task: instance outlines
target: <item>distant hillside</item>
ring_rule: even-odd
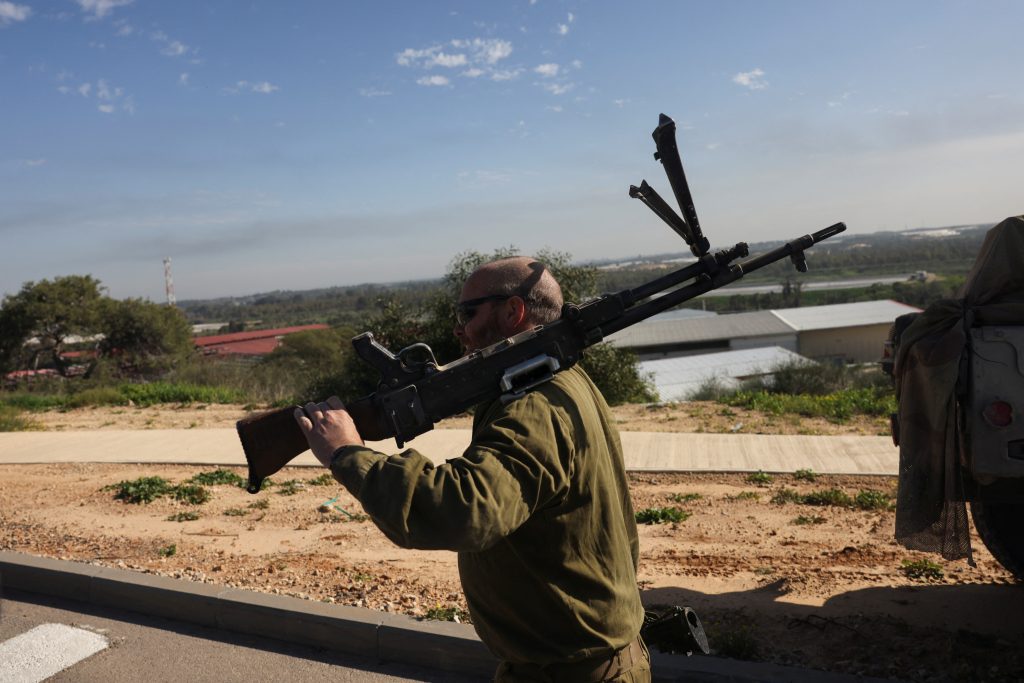
[[[837,236],[808,251],[809,274],[798,274],[787,259],[744,278],[744,284],[773,283],[788,280],[795,284],[814,280],[854,278],[875,275],[908,274],[923,270],[942,276],[963,276],[972,264],[990,224],[941,227]],[[440,284],[440,276],[434,280],[394,283],[374,283],[296,291],[272,291],[240,297],[179,301],[178,305],[193,323],[242,322],[263,327],[325,323],[335,326],[360,324],[382,298],[393,298],[412,307],[426,300]],[[598,269],[598,291],[607,292],[631,288],[684,265],[694,259],[689,252],[669,253],[585,262]],[[750,254],[762,253],[785,243],[781,240],[750,244]],[[746,305],[757,305],[753,299]]]

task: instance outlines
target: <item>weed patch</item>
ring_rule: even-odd
[[[171,557],[175,555],[177,551],[176,544],[172,544],[158,549],[158,554],[162,557],[167,558]]]
[[[794,472],[793,477],[795,480],[800,481],[813,482],[817,480],[817,475],[812,469],[799,469]]]
[[[233,516],[237,517],[244,516],[248,514],[247,510],[243,508],[230,508],[225,510],[223,514],[226,516]]]
[[[197,520],[201,517],[199,514],[193,511],[186,511],[177,513],[167,516],[168,521],[180,522],[193,521]]]
[[[213,471],[200,473],[192,477],[190,481],[196,484],[209,486],[218,485],[230,485],[245,488],[248,481],[236,473],[225,469],[218,469]]]
[[[833,488],[830,489],[812,492],[804,495],[800,501],[802,504],[814,506],[852,507],[853,503],[853,499],[847,494],[839,489]]]
[[[288,480],[278,485],[278,493],[281,495],[285,495],[289,496],[294,495],[305,488],[305,483],[299,480]]]
[[[134,480],[126,480],[103,487],[104,491],[115,491],[114,498],[132,504],[149,503],[158,498],[168,494],[173,489],[169,481],[157,476],[152,477],[144,477]]]
[[[843,390],[824,395],[771,393],[765,390],[744,391],[718,399],[723,403],[777,415],[796,414],[811,417],[822,417],[835,422],[844,422],[854,415],[868,415],[873,416],[886,415],[896,411],[895,398],[891,391],[882,388],[871,387],[865,388]]]
[[[702,498],[701,494],[697,493],[673,493],[668,496],[668,499],[673,502],[680,503],[686,503],[698,500]]]
[[[333,476],[329,473],[325,473],[317,477],[306,482],[308,485],[315,486],[329,486],[334,485],[337,483]]]
[[[662,507],[660,508],[647,508],[637,512],[635,516],[637,523],[650,524],[675,523],[685,521],[691,514],[677,507]]]
[[[904,559],[901,564],[901,569],[908,578],[918,581],[933,581],[942,579],[944,572],[940,565],[928,559],[908,560]]]
[[[208,502],[211,496],[208,489],[196,484],[185,483],[174,487],[171,492],[174,499],[188,504],[199,505]]]
[[[809,516],[801,515],[792,520],[792,524],[797,525],[815,525],[823,523],[827,521],[824,517],[815,515],[816,516]]]
[[[768,486],[775,480],[771,475],[759,470],[759,471],[749,474],[746,478],[746,482],[760,486]]]
[[[270,507],[270,503],[268,499],[264,498],[256,501],[249,504],[248,508],[254,509],[265,510]]]
[[[438,605],[427,610],[423,618],[425,620],[431,620],[446,621],[458,623],[463,623],[467,621],[468,617],[467,613],[456,607],[442,607]]]
[[[38,429],[38,425],[23,416],[19,409],[10,406],[0,405],[0,432],[6,432],[25,431]]]
[[[885,510],[889,509],[894,505],[890,495],[884,492],[875,490],[861,490],[854,498],[854,503],[855,507],[861,510]]]
[[[760,494],[753,491],[743,491],[733,495],[726,495],[724,499],[734,501],[756,501],[760,499]]]
[[[771,503],[781,505],[791,503],[799,503],[803,502],[803,497],[795,490],[786,488],[782,488],[775,493],[771,499]]]

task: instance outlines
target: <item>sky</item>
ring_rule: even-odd
[[[661,112],[672,117],[697,212],[713,248],[799,236],[843,220],[852,233],[992,222],[1024,212],[1019,160],[1024,157],[1024,75],[1018,49],[1024,2],[919,0],[838,2],[517,0],[478,2],[138,0],[0,0],[0,296],[16,293],[27,281],[90,273],[114,296],[164,300],[164,259],[170,257],[178,300],[438,277],[456,254],[514,245],[527,254],[546,247],[584,260],[686,251],[685,244],[627,191],[645,178],[668,200],[672,195],[650,139]]]

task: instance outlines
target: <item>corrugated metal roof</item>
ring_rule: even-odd
[[[661,401],[685,400],[710,380],[715,379],[724,387],[736,386],[741,378],[767,374],[780,365],[797,361],[812,362],[780,346],[759,348],[644,361],[639,364],[642,373],[651,373]]]
[[[652,318],[610,335],[607,340],[615,346],[632,348],[664,346],[752,337],[792,334],[804,331],[890,323],[903,314],[921,310],[889,299],[875,301],[762,311],[675,320],[660,320]]]
[[[744,313],[674,320],[658,320],[650,319],[634,325],[609,336],[607,340],[617,347],[643,347],[749,337],[774,335],[791,333],[792,329],[768,310]]]
[[[805,331],[892,323],[898,316],[908,313],[919,312],[921,309],[892,300],[871,301],[774,310],[771,312],[796,331]]]

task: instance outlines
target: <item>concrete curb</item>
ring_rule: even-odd
[[[332,650],[337,652],[490,679],[498,663],[468,625],[415,619],[408,616],[249,591],[76,562],[58,560],[0,550],[0,587],[85,602],[94,605],[131,611],[228,631]],[[654,680],[723,683],[791,682],[796,683],[885,683],[881,680],[781,666],[708,657],[682,657],[653,652],[652,657]]]

